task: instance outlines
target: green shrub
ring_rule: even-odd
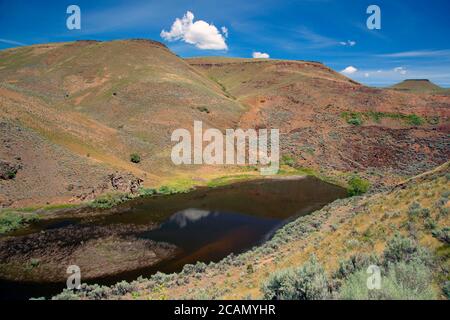
[[[111,294],[111,290],[109,287],[105,286],[101,286],[97,284],[96,284],[89,286],[89,288],[86,293],[85,293],[88,298],[95,300],[107,299]]]
[[[40,263],[40,259],[33,258],[31,259],[30,260],[30,266],[33,268],[38,267]]]
[[[265,299],[270,300],[286,300],[293,299],[294,293],[294,287],[293,289],[294,281],[294,273],[292,269],[287,269],[274,272],[269,278],[267,282],[263,285],[262,290]]]
[[[430,215],[430,210],[427,208],[422,208],[420,204],[416,202],[414,202],[409,206],[408,211],[408,216],[411,218],[420,217],[424,218],[428,218]]]
[[[112,287],[112,293],[115,295],[124,295],[128,293],[130,293],[136,289],[134,285],[130,283],[129,283],[124,280],[118,283]]]
[[[139,191],[139,196],[144,197],[153,195],[157,193],[157,190],[153,188],[140,188]]]
[[[80,300],[80,297],[72,290],[66,288],[62,290],[64,291],[63,292],[53,297],[52,300]]]
[[[108,209],[118,205],[133,198],[130,194],[114,193],[110,193],[101,196],[95,199],[90,205],[92,208],[103,209]]]
[[[329,298],[328,284],[328,280],[325,272],[322,266],[317,261],[313,255],[304,265],[298,268],[283,270],[274,273],[263,286],[262,289],[265,299],[288,300],[317,300]]]
[[[162,186],[158,189],[158,193],[164,195],[169,195],[177,192],[176,191],[176,190],[168,186],[164,185]]]
[[[352,125],[359,126],[363,123],[361,118],[357,117],[353,118],[349,118],[347,121],[347,123]]]
[[[415,241],[409,238],[404,237],[397,233],[393,238],[389,240],[383,253],[385,265],[393,264],[401,262],[407,263],[416,261],[429,266],[433,264],[433,259],[430,252],[425,248],[417,245]]]
[[[434,230],[432,233],[433,237],[448,245],[449,243],[450,245],[450,227],[445,227],[443,228],[438,230]]]
[[[357,126],[360,126],[363,122],[361,113],[355,112],[343,112],[341,115],[346,121],[349,124]]]
[[[407,120],[409,124],[418,126],[423,124],[426,121],[421,117],[417,115],[413,114],[407,116]]]
[[[136,153],[134,153],[130,155],[130,161],[134,163],[140,163],[141,159],[140,155]]]
[[[367,285],[368,275],[365,270],[361,270],[354,273],[347,278],[339,289],[338,298],[348,300],[423,300],[436,299],[436,294],[433,289],[431,284],[432,276],[430,269],[422,263],[418,262],[406,263],[400,262],[395,264],[390,265],[385,275],[381,274],[381,288],[370,290]]]
[[[334,278],[343,279],[347,278],[350,275],[362,269],[366,269],[370,265],[376,265],[379,263],[379,259],[375,256],[362,253],[358,253],[351,256],[349,259],[340,261],[338,269],[334,275]]]
[[[291,156],[287,155],[283,155],[282,158],[282,164],[292,167],[295,165],[295,161]]]
[[[208,108],[206,107],[197,107],[197,109],[201,112],[207,113],[209,114],[210,112]]]
[[[18,170],[9,170],[9,172],[8,170],[6,174],[7,178],[8,179],[14,179],[16,177],[17,171]]]
[[[369,181],[365,180],[356,175],[353,175],[350,179],[348,183],[349,186],[348,191],[349,196],[354,196],[363,194],[369,190],[370,185]]]
[[[433,230],[437,228],[437,224],[435,220],[431,218],[427,218],[424,223],[425,228],[430,229],[428,230]]]
[[[443,285],[442,290],[447,299],[450,299],[450,281],[446,281]]]

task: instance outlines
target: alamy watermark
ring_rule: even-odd
[[[379,6],[377,5],[369,5],[366,11],[367,14],[371,14],[368,18],[366,22],[367,28],[370,30],[375,30],[373,29],[380,30],[381,28],[381,10]]]
[[[67,279],[66,284],[68,289],[80,289],[81,287],[81,271],[79,266],[75,265],[69,265],[67,269],[66,274],[70,274]]]
[[[213,128],[206,129],[203,133],[203,123],[200,121],[194,121],[193,134],[193,139],[190,131],[186,129],[178,129],[174,130],[171,136],[171,142],[179,142],[172,147],[171,157],[172,161],[175,165],[207,164],[208,165],[258,165],[267,167],[260,167],[260,173],[263,175],[273,175],[278,173],[279,167],[279,129],[270,129],[270,145],[269,142],[269,129],[249,129],[245,130],[239,129],[225,129],[225,136],[220,130]]]
[[[371,265],[367,268],[366,272],[369,276],[370,275],[367,279],[366,284],[368,289],[371,290],[377,290],[381,289],[381,268],[376,265]]]
[[[71,15],[66,19],[66,25],[69,30],[80,30],[81,28],[81,10],[79,6],[77,5],[71,5],[67,7],[66,12],[66,13]]]

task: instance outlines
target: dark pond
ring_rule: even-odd
[[[71,219],[42,221],[21,232],[30,233],[46,229],[64,228],[76,224],[104,225],[117,224],[143,224],[158,223],[159,227],[150,231],[140,232],[139,237],[175,244],[179,249],[174,257],[160,262],[153,266],[137,270],[132,270],[111,276],[91,280],[86,282],[109,285],[122,280],[133,280],[140,276],[148,277],[158,271],[168,273],[180,271],[184,265],[189,263],[218,261],[231,253],[239,254],[268,239],[280,227],[296,217],[310,213],[337,199],[346,197],[346,190],[337,186],[329,184],[312,177],[296,179],[263,180],[243,182],[213,189],[203,188],[188,193],[135,200],[120,208],[119,213],[81,220]],[[61,291],[66,283],[25,283],[0,281],[0,299],[19,299],[52,295]]]

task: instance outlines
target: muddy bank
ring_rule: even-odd
[[[101,226],[71,225],[22,236],[0,238],[0,279],[19,281],[59,282],[67,279],[66,269],[70,265],[80,266],[82,279],[90,279],[106,276],[150,266],[164,259],[170,258],[176,251],[176,247],[173,245],[148,239],[139,238],[137,234],[154,229],[156,224],[142,226],[123,224]]]

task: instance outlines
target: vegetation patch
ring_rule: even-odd
[[[342,112],[341,115],[344,120],[349,124],[357,126],[362,125],[366,121],[371,121],[376,123],[380,123],[383,118],[388,118],[398,120],[408,125],[419,126],[424,124],[427,122],[431,124],[435,124],[439,123],[439,117],[432,117],[426,120],[422,117],[415,114],[404,114],[398,113],[380,112],[370,111],[368,112]]]
[[[247,174],[240,174],[242,175],[225,176],[217,178],[210,180],[207,184],[208,187],[217,187],[227,185],[231,183],[237,182],[239,181],[253,179],[258,178],[258,176]]]
[[[281,164],[287,165],[288,166],[293,167],[295,166],[295,162],[294,158],[293,158],[289,155],[283,155],[282,157]]]
[[[133,199],[133,195],[126,193],[109,193],[101,196],[97,198],[89,204],[92,208],[101,209],[108,209],[118,205],[126,201]]]
[[[30,223],[38,220],[39,218],[37,214],[24,213],[13,211],[8,211],[0,213],[0,234],[2,234],[13,231],[26,226]]]
[[[386,244],[386,248],[381,258],[364,254],[353,255],[347,260],[341,261],[338,269],[330,277],[313,255],[308,261],[298,268],[279,270],[272,274],[262,287],[262,291],[265,299],[288,300],[314,300],[335,298],[349,300],[389,300],[393,299],[408,300],[423,300],[436,299],[438,294],[432,285],[432,277],[433,257],[427,249],[418,245],[415,240],[401,236],[397,234]],[[368,280],[367,270],[369,266],[380,268],[380,282],[378,288],[369,288],[367,284]]]
[[[348,183],[349,187],[348,188],[348,192],[349,196],[354,196],[361,195],[367,192],[370,186],[370,182],[356,175],[352,175]]]
[[[134,163],[136,163],[136,164],[141,162],[141,158],[139,154],[135,153],[134,153],[130,155],[130,161]]]
[[[197,107],[197,109],[201,112],[203,112],[209,114],[210,112],[208,108],[206,107]]]

